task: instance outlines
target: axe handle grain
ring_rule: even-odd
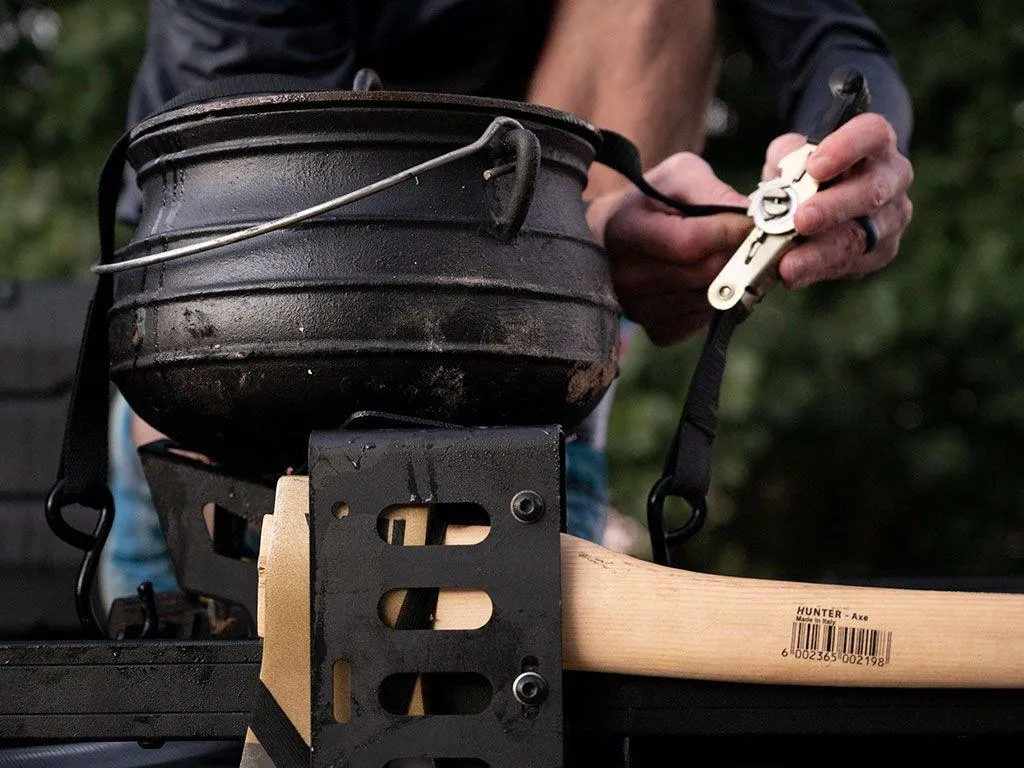
[[[738,682],[875,687],[935,687],[1024,688],[1024,595],[897,589],[788,582],[709,575],[659,566],[562,534],[563,657],[566,668],[601,672]]]

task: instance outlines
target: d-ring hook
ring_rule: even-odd
[[[46,501],[45,514],[49,527],[61,540],[85,553],[77,576],[75,590],[75,605],[79,621],[87,633],[105,637],[103,627],[106,623],[99,620],[92,601],[92,594],[101,553],[112,526],[115,511],[113,498],[109,488],[103,487],[100,500],[79,503],[98,510],[99,514],[92,533],[87,534],[70,525],[63,517],[64,500],[64,482],[62,478],[54,484]]]
[[[686,522],[675,528],[665,531],[664,524],[664,504],[673,476],[665,475],[656,482],[650,492],[647,504],[648,527],[652,546],[653,561],[659,565],[670,566],[669,545],[677,545],[689,539],[701,529],[707,517],[707,507],[705,502],[694,503],[687,500],[691,508],[691,516]]]

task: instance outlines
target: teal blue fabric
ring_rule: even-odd
[[[111,468],[110,487],[115,503],[114,522],[102,555],[99,572],[101,596],[107,606],[114,598],[135,595],[138,585],[146,580],[152,582],[156,591],[174,591],[178,589],[169,552],[163,534],[131,435],[132,411],[119,393],[112,403],[109,438],[111,453]]]
[[[602,541],[607,520],[607,509],[609,494],[606,479],[607,472],[605,452],[590,445],[579,441],[566,443],[566,529],[568,533],[598,543]]]

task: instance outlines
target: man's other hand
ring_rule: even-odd
[[[625,316],[641,325],[655,344],[665,346],[688,338],[703,328],[709,320],[712,309],[706,298],[707,288],[753,227],[751,219],[741,214],[721,214],[703,217],[687,217],[631,188],[596,198],[590,206],[587,215],[591,228],[608,253],[613,283]],[[645,174],[645,178],[662,193],[689,203],[748,206],[747,198],[716,177],[708,163],[693,153],[679,153],[668,158]]]

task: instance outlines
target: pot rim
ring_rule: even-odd
[[[243,114],[257,114],[292,109],[343,108],[360,108],[446,109],[460,113],[473,112],[492,118],[499,115],[540,123],[571,132],[592,144],[595,150],[603,138],[599,129],[579,116],[542,105],[495,98],[431,92],[311,90],[274,93],[264,93],[217,97],[184,105],[156,113],[140,121],[130,132],[130,140],[134,142],[146,134],[175,124]]]

